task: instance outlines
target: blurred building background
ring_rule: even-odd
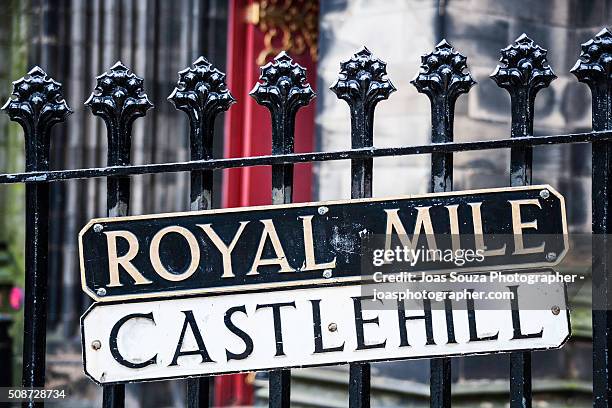
[[[284,48],[309,70],[309,80],[319,95],[298,117],[296,151],[331,150],[350,148],[350,120],[347,105],[327,89],[338,75],[339,63],[364,45],[388,64],[388,75],[398,90],[376,109],[375,146],[401,146],[430,142],[430,102],[409,83],[419,69],[420,57],[444,37],[468,58],[468,66],[478,85],[456,103],[455,141],[497,139],[510,135],[509,96],[488,77],[496,66],[500,51],[524,32],[549,51],[548,59],[558,78],[536,98],[535,134],[551,134],[590,130],[590,93],[568,73],[580,53],[579,44],[593,37],[612,18],[612,2],[602,0],[48,0],[5,0],[0,18],[0,100],[8,99],[12,81],[22,76],[32,65],[39,65],[63,85],[66,99],[75,112],[65,125],[56,126],[52,138],[51,168],[102,167],[106,162],[106,129],[82,104],[94,88],[95,78],[119,60],[145,79],[145,91],[156,107],[134,125],[131,160],[138,164],[188,160],[187,120],[165,100],[176,84],[177,73],[202,55],[228,75],[228,85],[238,102],[218,125],[214,143],[216,157],[250,156],[270,153],[269,114],[246,95],[258,78],[258,67]],[[77,232],[88,219],[106,214],[105,180],[52,183],[48,364],[49,386],[69,386],[75,397],[61,406],[98,407],[102,392],[83,376],[77,319],[90,302],[80,289],[76,248]],[[573,306],[573,339],[560,351],[534,353],[534,406],[577,407],[591,405],[590,295],[587,287]],[[20,336],[19,288],[23,286],[23,186],[0,186],[0,311],[12,319],[14,378],[19,382]],[[534,149],[534,182],[549,183],[565,194],[572,231],[590,231],[590,145],[561,145]],[[509,356],[485,356],[453,360],[453,393],[458,407],[506,407]],[[373,368],[373,406],[428,406],[429,361],[376,364]],[[189,175],[181,173],[133,177],[131,210],[133,214],[178,211],[189,209]],[[293,370],[292,407],[343,407],[347,405],[348,368]],[[375,159],[374,195],[378,197],[427,191],[429,184],[429,156]],[[455,190],[509,185],[509,150],[458,153],[455,157]],[[299,165],[296,176],[296,201],[350,198],[350,163],[328,162],[313,166]],[[269,202],[269,169],[246,169],[216,174],[215,206],[237,206]],[[171,382],[127,386],[128,407],[181,407],[184,400],[184,382]],[[265,403],[267,396],[265,375],[222,377],[215,386],[217,402],[242,403]],[[24,171],[22,130],[0,114],[0,173]],[[0,336],[7,325],[0,317]]]

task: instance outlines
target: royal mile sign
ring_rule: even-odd
[[[268,206],[180,213],[94,219],[79,234],[80,267],[83,290],[96,301],[252,290],[361,281],[364,275],[364,265],[385,264],[387,255],[399,255],[399,247],[413,250],[411,259],[401,265],[410,271],[467,271],[552,266],[559,262],[567,250],[567,228],[564,198],[548,185],[489,189],[381,199],[367,199]],[[461,250],[462,262],[444,257],[443,249]],[[438,250],[441,258],[430,259],[419,255],[421,250]]]

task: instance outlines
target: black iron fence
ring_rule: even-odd
[[[579,143],[592,143],[593,233],[605,235],[612,232],[612,43],[612,33],[605,28],[593,39],[582,45],[582,52],[572,72],[592,90],[593,132],[538,136],[533,136],[534,100],[538,91],[548,86],[555,76],[546,59],[546,51],[524,35],[502,51],[501,64],[490,77],[510,93],[512,121],[510,138],[497,140],[454,143],[453,138],[454,102],[476,84],[467,70],[466,59],[444,40],[422,59],[420,71],[411,83],[430,98],[432,113],[432,144],[391,148],[374,148],[373,123],[375,106],[396,90],[386,75],[386,64],[364,48],[342,64],[339,79],[330,89],[351,108],[351,150],[294,154],[295,113],[313,99],[315,94],[306,82],[305,70],[283,52],[262,68],[261,79],[251,93],[257,102],[270,110],[272,122],[272,155],[246,158],[214,158],[212,154],[212,136],[215,118],[235,101],[225,86],[225,76],[201,57],[192,66],[180,72],[178,85],[168,99],[189,116],[191,161],[130,166],[132,124],[153,106],[144,92],[143,81],[119,62],[98,78],[96,88],[85,104],[106,123],[108,138],[108,167],[49,171],[50,128],[65,119],[72,112],[63,98],[61,86],[37,66],[15,83],[12,97],[3,108],[11,118],[23,127],[26,143],[26,173],[0,174],[0,184],[26,183],[26,272],[23,365],[23,387],[42,387],[45,383],[45,345],[46,341],[49,201],[49,183],[66,180],[106,177],[108,216],[120,216],[129,214],[130,177],[135,175],[190,171],[191,175],[191,210],[210,209],[213,201],[213,171],[222,169],[255,166],[272,166],[272,201],[276,204],[292,202],[293,166],[297,163],[351,159],[351,198],[371,197],[373,158],[431,154],[431,192],[452,191],[454,152],[511,148],[510,185],[530,185],[532,178],[532,148],[537,145]],[[610,260],[605,256],[602,262],[593,263],[593,389],[595,408],[612,406],[612,354],[609,349],[612,342],[612,281],[609,277]],[[529,352],[512,353],[510,368],[510,407],[531,407],[531,356]],[[448,407],[451,403],[451,362],[449,358],[431,359],[431,407]],[[349,407],[366,407],[370,406],[370,364],[350,365]],[[290,370],[278,370],[270,373],[270,407],[290,406]],[[188,407],[203,407],[209,404],[209,377],[188,380]],[[113,385],[104,387],[103,407],[122,407],[124,403],[124,385]],[[23,406],[43,406],[31,401]]]

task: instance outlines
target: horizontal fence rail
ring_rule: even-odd
[[[536,94],[556,78],[546,59],[547,52],[524,34],[501,52],[500,64],[491,76],[497,85],[507,90],[511,98],[511,138],[463,142],[453,141],[454,101],[476,84],[468,71],[467,59],[443,39],[431,53],[422,56],[420,71],[411,83],[430,99],[432,112],[431,144],[384,148],[374,147],[373,121],[375,107],[396,90],[387,76],[386,64],[364,47],[342,64],[339,78],[330,89],[349,106],[351,117],[351,149],[326,152],[294,153],[295,117],[299,109],[309,104],[316,95],[306,80],[306,71],[283,52],[261,68],[261,76],[250,95],[261,105],[269,109],[272,123],[272,155],[237,158],[212,158],[212,143],[215,118],[236,102],[225,84],[225,76],[202,57],[180,73],[177,86],[168,98],[189,119],[191,160],[184,162],[130,165],[131,129],[133,122],[153,106],[145,94],[144,81],[119,62],[98,78],[95,90],[85,104],[106,123],[108,141],[108,167],[49,171],[50,128],[65,119],[72,112],[62,95],[62,87],[37,66],[14,84],[13,95],[2,109],[24,129],[26,152],[26,173],[0,174],[0,184],[26,183],[26,284],[23,365],[23,386],[29,388],[45,386],[45,362],[49,195],[49,182],[107,177],[108,216],[126,215],[129,211],[130,176],[174,172],[191,172],[191,210],[212,209],[213,170],[259,166],[272,166],[272,200],[275,205],[292,202],[294,164],[351,159],[351,198],[363,198],[372,196],[373,158],[431,154],[431,191],[452,191],[453,169],[453,152],[511,148],[510,185],[531,184],[532,150],[534,146],[585,143],[593,143],[593,233],[612,233],[611,169],[612,165],[612,34],[606,28],[583,45],[580,57],[571,72],[590,87],[593,95],[593,131],[558,135],[533,135],[533,108]],[[593,268],[593,282],[607,282],[593,293],[593,317],[594,407],[610,407],[612,323],[607,307],[612,306],[612,291],[609,284],[609,260]],[[510,378],[510,404],[511,408],[531,406],[531,358],[529,353],[516,353],[511,357]],[[446,358],[431,361],[431,407],[448,407],[451,403],[451,360]],[[351,364],[349,372],[349,407],[370,407],[370,364]],[[290,370],[278,370],[270,373],[270,407],[290,407]],[[188,407],[208,406],[210,381],[206,378],[188,380]],[[106,386],[104,392],[104,407],[122,407],[124,403],[124,386]],[[23,406],[39,407],[44,404],[31,402]]]
[[[401,147],[390,147],[380,148],[372,147],[322,152],[300,153],[255,156],[251,157],[183,161],[183,162],[120,166],[67,170],[34,171],[21,173],[0,174],[0,184],[33,183],[41,183],[54,182],[73,179],[83,179],[115,176],[119,175],[123,176],[192,171],[199,170],[217,170],[246,167],[267,166],[278,164],[292,164],[399,156],[420,155],[424,154],[487,150],[518,147],[586,143],[612,139],[612,131],[595,131],[588,132],[558,135],[542,135],[500,139],[485,141],[457,142],[418,145]]]

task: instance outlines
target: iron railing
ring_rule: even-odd
[[[535,145],[578,143],[592,143],[593,233],[605,235],[612,231],[612,34],[606,28],[582,46],[582,53],[572,72],[592,89],[593,132],[540,136],[533,136],[534,100],[538,91],[548,86],[555,76],[546,60],[546,51],[524,35],[502,51],[501,64],[492,75],[493,81],[510,92],[512,124],[510,139],[454,143],[453,138],[454,107],[458,96],[469,91],[475,82],[467,70],[466,57],[458,53],[444,40],[431,53],[422,57],[421,70],[412,83],[430,98],[432,115],[432,144],[392,148],[375,148],[373,141],[374,110],[378,102],[387,98],[395,89],[386,75],[386,64],[364,48],[342,64],[339,78],[331,89],[350,106],[352,146],[350,150],[293,154],[295,115],[314,98],[314,93],[306,81],[305,71],[283,52],[262,68],[261,79],[250,95],[270,110],[272,121],[272,156],[216,159],[212,157],[212,133],[216,116],[235,102],[225,85],[225,75],[201,58],[179,74],[179,83],[169,98],[189,118],[191,160],[186,162],[139,165],[130,165],[131,130],[134,120],[144,115],[152,105],[143,90],[143,81],[119,62],[97,79],[97,86],[86,103],[106,124],[108,136],[108,167],[70,170],[49,171],[49,136],[52,125],[65,120],[71,111],[63,98],[61,86],[37,66],[15,83],[12,96],[3,109],[23,127],[26,144],[26,173],[0,174],[0,184],[26,183],[26,273],[23,366],[23,387],[42,387],[45,383],[45,360],[49,206],[49,183],[63,180],[107,177],[108,216],[121,216],[129,213],[130,175],[191,171],[191,210],[211,209],[213,189],[212,176],[214,170],[253,166],[272,166],[272,203],[288,203],[292,201],[294,163],[351,160],[351,198],[371,197],[372,193],[373,158],[431,154],[431,192],[451,191],[453,178],[453,152],[511,148],[510,185],[530,185],[532,178],[532,149]],[[612,342],[612,281],[609,277],[610,262],[606,257],[603,262],[593,263],[593,405],[599,408],[612,406],[612,354],[609,349]],[[512,353],[510,368],[510,406],[531,407],[531,356],[529,352]],[[449,407],[451,403],[451,362],[449,358],[431,359],[431,407]],[[351,408],[370,407],[370,365],[361,363],[350,365],[349,404]],[[270,373],[270,407],[290,407],[290,370],[277,370]],[[188,380],[188,407],[208,407],[209,378]],[[122,407],[124,403],[124,385],[104,386],[103,407]],[[40,407],[43,403],[25,403],[30,407]]]

